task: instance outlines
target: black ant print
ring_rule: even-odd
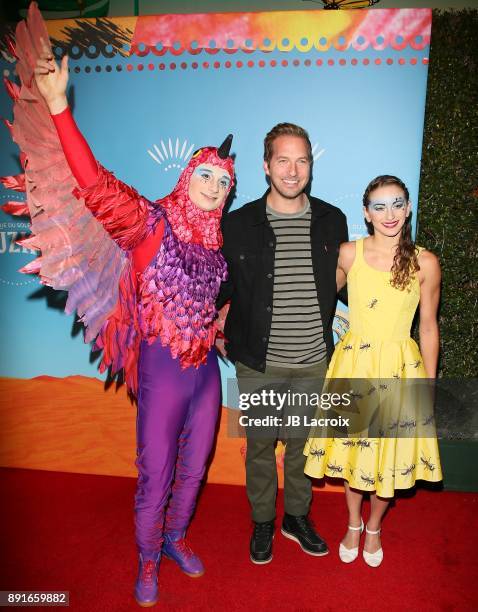
[[[411,475],[415,469],[416,465],[414,464],[409,465],[411,466],[406,466],[406,464],[405,463],[404,468],[400,468],[400,472],[402,476],[411,476]]]
[[[361,438],[362,439],[357,440],[356,444],[360,449],[361,451],[367,448],[368,449],[373,450],[372,448],[372,444],[369,440]]]
[[[346,447],[355,447],[356,444],[354,440],[342,440],[342,445]]]
[[[351,475],[353,478],[355,469],[349,462],[349,469],[348,467],[350,475]]]
[[[389,427],[389,430],[393,430],[397,429],[399,424],[398,420],[396,421],[392,421]]]
[[[361,351],[366,351],[371,348],[371,347],[370,343],[361,343],[359,348],[360,348]]]
[[[435,465],[431,463],[431,457],[428,458],[428,459],[423,456],[420,459],[421,463],[425,466],[425,470],[429,470],[432,474],[436,467]]]
[[[310,452],[311,455],[315,457],[319,458],[325,455],[325,450],[323,449],[312,449]]]
[[[367,476],[362,470],[361,480],[368,486],[374,486],[375,484],[375,479],[371,476],[370,472]]]
[[[435,415],[431,414],[427,416],[423,422],[423,426],[427,426],[431,424],[434,420],[434,416]]]
[[[375,386],[371,386],[367,394],[368,396],[369,394],[369,396],[377,390]]]
[[[418,360],[414,362],[409,365],[413,366],[413,368],[417,369],[421,364],[422,363],[421,360]]]
[[[406,420],[400,423],[400,428],[410,430],[416,427],[416,421],[412,419],[408,419],[410,420]]]
[[[378,472],[377,475],[377,479],[379,483],[382,483],[384,479],[384,478],[381,472]]]
[[[350,344],[348,344],[342,348],[344,349],[342,350],[347,351],[352,350],[353,346]]]
[[[391,376],[395,379],[399,379],[400,377],[398,373],[396,373]]]
[[[380,384],[379,387],[379,389],[383,391],[383,390],[387,390],[388,389],[388,385],[384,384]]]
[[[379,299],[373,298],[369,304],[366,306],[370,309],[373,309],[377,304]]]
[[[338,473],[340,473],[340,475],[343,471],[343,467],[339,465],[338,466],[334,460],[334,464],[327,464],[327,469],[328,469],[333,472],[334,476],[335,475]]]

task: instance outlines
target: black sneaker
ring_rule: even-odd
[[[295,541],[301,546],[302,550],[308,554],[316,556],[322,556],[330,553],[325,542],[315,530],[310,520],[306,515],[296,517],[285,513],[282,525],[281,532],[285,537]]]
[[[268,521],[270,522],[254,523],[254,528],[250,543],[250,558],[253,563],[258,564],[268,564],[272,559],[272,545],[274,534],[274,521]]]

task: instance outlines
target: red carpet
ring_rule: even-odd
[[[250,528],[248,505],[243,487],[207,485],[189,534],[191,542],[208,567],[205,576],[199,579],[187,578],[171,561],[163,560],[160,573],[161,599],[156,609],[173,610],[241,610],[245,611],[294,610],[417,610],[478,610],[477,532],[478,494],[419,491],[413,497],[399,499],[386,518],[383,535],[384,563],[379,569],[368,568],[361,558],[348,567],[338,560],[337,548],[344,529],[346,517],[343,495],[319,491],[315,496],[312,517],[333,552],[325,558],[315,558],[304,554],[296,544],[276,533],[273,562],[266,566],[254,566],[247,557]],[[135,483],[133,479],[6,469],[1,473],[2,523],[2,564],[0,590],[70,590],[70,609],[83,612],[139,610],[131,595],[136,569],[132,511]]]

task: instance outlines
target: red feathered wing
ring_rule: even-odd
[[[40,51],[40,40],[49,41],[48,34],[36,3],[31,3],[26,20],[17,25],[15,54],[18,60],[16,65],[21,87],[9,81],[4,82],[13,101],[14,124],[7,123],[13,139],[19,146],[24,174],[13,177],[3,177],[2,182],[8,188],[25,191],[32,232],[31,236],[22,241],[23,246],[41,251],[41,255],[21,270],[26,273],[38,273],[42,283],[56,289],[68,291],[67,314],[77,311],[86,328],[85,342],[93,340],[117,305],[120,279],[127,262],[125,253],[85,205],[83,199],[77,199],[72,193],[77,185],[66,160],[47,106],[37,88],[33,75],[34,67]],[[11,202],[2,208],[13,214],[25,214],[26,206]]]

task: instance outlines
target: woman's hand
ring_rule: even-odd
[[[62,58],[60,66],[56,63],[50,48],[44,40],[40,38],[42,49],[39,59],[37,61],[34,71],[36,83],[41,94],[45,100],[49,108],[51,114],[58,114],[67,108],[68,104],[66,96],[66,91],[68,80],[68,56],[66,55]]]

